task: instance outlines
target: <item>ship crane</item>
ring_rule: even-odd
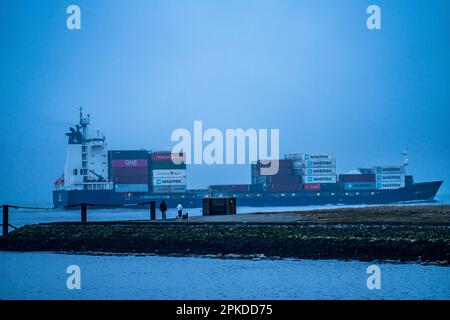
[[[89,170],[91,173],[98,177],[98,182],[104,182],[106,181],[103,176],[100,175],[96,173],[92,170]]]

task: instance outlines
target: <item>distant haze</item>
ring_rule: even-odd
[[[105,133],[110,149],[169,149],[175,144],[170,141],[171,132],[178,127],[192,130],[194,120],[202,120],[205,128],[279,128],[282,153],[307,152],[332,152],[337,159],[338,172],[346,172],[359,166],[402,164],[402,149],[409,147],[411,163],[407,170],[417,181],[445,180],[441,193],[450,193],[450,72],[449,1],[375,1],[382,9],[382,30],[367,30],[366,23],[368,1],[232,0],[151,0],[42,1],[32,0],[2,0],[0,4],[0,22],[2,41],[0,52],[1,152],[0,201],[10,203],[50,203],[53,183],[63,172],[67,140],[64,134],[78,119],[78,107],[83,106],[93,119],[93,126]],[[188,188],[204,188],[210,184],[251,182],[249,165],[189,166],[188,170]],[[66,28],[66,7],[75,2],[82,10],[82,29],[70,31]]]

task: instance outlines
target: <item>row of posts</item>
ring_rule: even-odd
[[[3,236],[7,236],[9,232],[9,205],[3,205],[3,209],[2,230],[2,234]],[[88,204],[84,203],[82,203],[81,205],[80,203],[81,222],[83,223],[87,223],[87,210]],[[156,220],[156,201],[152,201],[148,204],[150,204],[150,220]]]

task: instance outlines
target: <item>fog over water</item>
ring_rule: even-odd
[[[2,48],[0,52],[0,164],[0,201],[14,204],[51,203],[52,184],[63,172],[67,139],[64,134],[77,120],[80,105],[91,114],[95,127],[105,133],[111,149],[169,149],[175,144],[170,141],[171,132],[178,128],[193,129],[194,120],[202,120],[205,128],[255,128],[280,129],[280,148],[282,153],[303,152],[332,152],[337,159],[337,171],[346,172],[358,166],[401,164],[401,152],[408,146],[410,153],[408,172],[415,175],[416,181],[444,180],[442,193],[450,193],[450,149],[448,120],[450,116],[450,49],[448,21],[450,2],[445,0],[403,2],[378,0],[382,13],[382,30],[371,31],[366,28],[367,1],[357,0],[344,4],[331,1],[264,0],[224,1],[194,0],[123,1],[119,0],[77,1],[82,11],[82,30],[72,31],[66,29],[66,1],[7,0],[0,3],[0,22],[2,31]],[[203,188],[210,184],[251,182],[249,165],[190,166],[187,181],[189,188]]]

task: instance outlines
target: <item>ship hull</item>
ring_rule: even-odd
[[[221,196],[237,196],[237,206],[298,206],[321,205],[361,205],[392,204],[406,202],[433,201],[443,181],[432,182],[416,183],[404,188],[392,190],[379,190],[347,193],[339,191],[323,193],[312,193],[314,192],[292,194],[288,193],[284,194],[276,193],[246,194],[224,194]],[[126,206],[139,208],[142,204],[151,201],[155,201],[158,203],[165,200],[169,207],[175,207],[181,201],[185,208],[202,207],[202,196],[194,193],[162,195],[135,193],[118,193],[112,190],[58,190],[53,192],[54,207],[65,208],[75,207],[82,203],[86,203],[101,208],[119,206]]]

